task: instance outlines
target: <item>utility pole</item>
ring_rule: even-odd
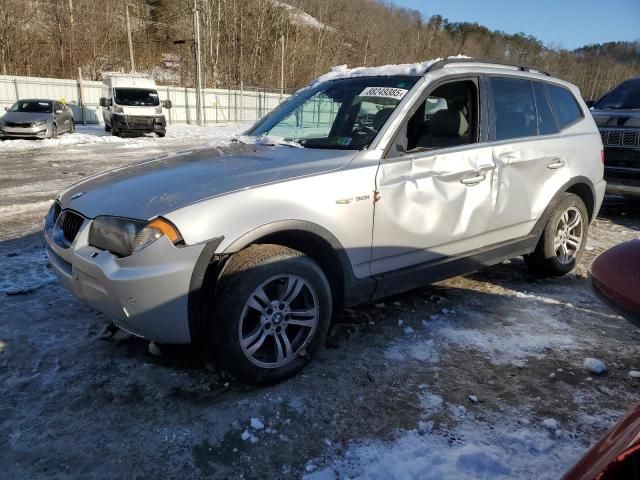
[[[128,38],[129,53],[130,57],[130,62],[131,72],[135,72],[135,68],[133,48],[132,37],[131,32],[129,12],[129,4],[126,4],[125,6],[126,22]]]
[[[201,51],[199,13],[197,2],[197,0],[194,0],[193,15],[193,24],[195,48],[195,64],[196,68],[195,72],[196,78],[196,114],[197,124],[201,126],[203,122],[202,107],[202,83],[201,60]]]
[[[281,43],[281,65],[280,98],[280,102],[281,104],[283,100],[284,88],[284,70],[285,48],[285,39],[284,34],[282,34],[280,39]]]

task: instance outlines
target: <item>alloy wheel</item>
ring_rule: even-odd
[[[313,339],[319,320],[319,303],[317,293],[311,284],[302,277],[294,274],[282,274],[270,278],[256,288],[245,303],[241,316],[238,333],[241,347],[246,358],[254,364],[263,368],[277,368],[285,366],[300,356],[304,356],[306,347]]]
[[[574,207],[569,207],[562,215],[559,220],[554,238],[554,251],[559,262],[566,265],[572,262],[577,256],[583,241],[583,221],[582,214],[578,208]]]

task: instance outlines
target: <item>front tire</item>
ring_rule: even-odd
[[[105,132],[111,132],[112,128],[112,127],[105,122],[104,127]]]
[[[545,276],[559,276],[568,273],[575,268],[581,257],[586,244],[589,224],[589,218],[587,209],[581,198],[571,193],[565,193],[557,203],[548,219],[536,249],[532,254],[524,256],[530,271]]]
[[[212,348],[219,365],[241,382],[252,385],[272,384],[287,379],[302,369],[323,345],[329,328],[332,306],[330,286],[324,273],[314,261],[302,253],[280,245],[253,245],[231,257],[222,271],[216,290],[214,306],[208,312]]]
[[[58,137],[58,131],[56,123],[52,124],[50,136],[51,139],[57,139]]]

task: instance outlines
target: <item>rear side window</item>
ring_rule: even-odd
[[[544,84],[537,82],[532,82],[533,84],[535,98],[538,117],[538,127],[539,135],[544,135],[557,133],[558,129],[547,97]]]
[[[560,129],[564,129],[571,124],[582,118],[582,112],[576,100],[571,92],[563,87],[547,84],[547,89],[554,113]]]
[[[502,140],[534,136],[538,135],[538,122],[532,85],[529,80],[503,77],[494,77],[490,78],[493,101],[495,140]]]

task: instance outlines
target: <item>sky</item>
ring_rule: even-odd
[[[403,0],[391,0],[397,5],[418,10],[427,18],[437,13],[452,21],[476,22],[493,30],[500,30],[510,33],[524,32],[541,40],[545,45],[573,49],[588,44],[627,40],[640,40],[640,0]]]

